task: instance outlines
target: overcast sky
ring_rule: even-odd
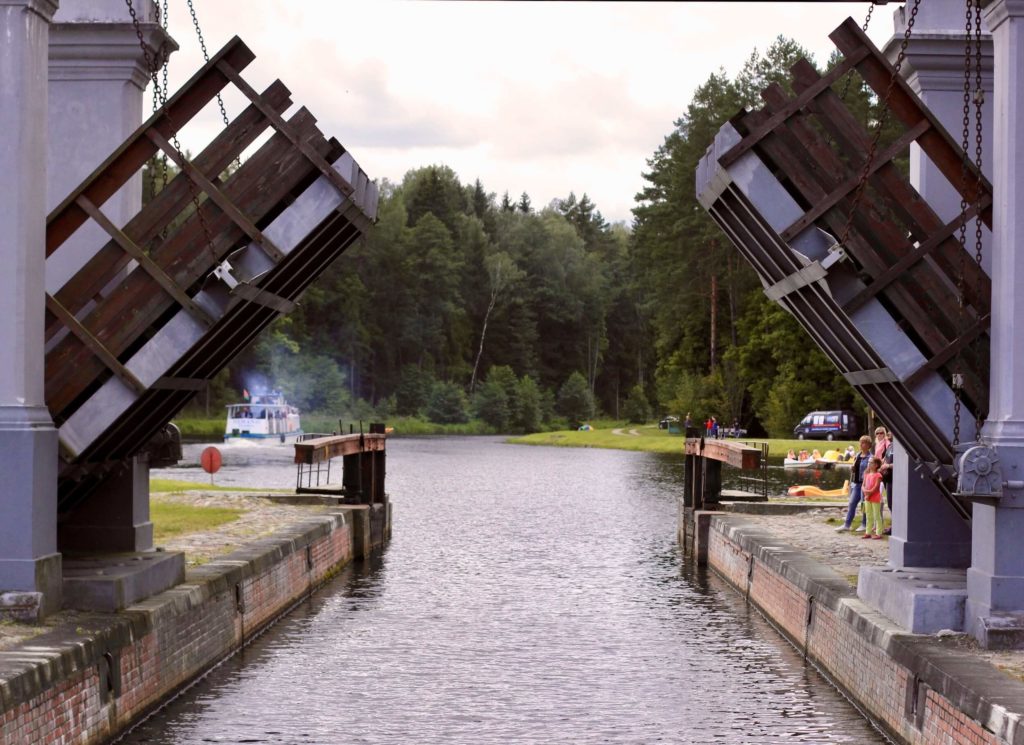
[[[734,75],[753,48],[764,49],[781,33],[797,40],[823,63],[833,48],[827,34],[849,15],[862,22],[868,6],[865,2],[741,3],[435,3],[343,2],[331,0],[193,0],[210,54],[238,34],[257,56],[244,75],[259,91],[277,77],[293,92],[293,100],[316,114],[322,131],[341,140],[372,178],[399,181],[408,169],[434,164],[448,164],[465,183],[479,177],[490,192],[528,193],[536,207],[573,192],[588,193],[608,220],[628,220],[645,164],[687,106],[694,89],[719,67]],[[184,0],[170,0],[170,30],[182,48],[171,61],[171,89],[188,78],[203,61]],[[183,134],[184,146],[195,150],[208,140],[220,115],[205,114]],[[891,36],[893,4],[876,8],[869,34],[878,45]],[[226,98],[229,116],[241,110],[241,98]]]

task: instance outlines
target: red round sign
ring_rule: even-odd
[[[201,463],[202,467],[207,473],[214,474],[219,470],[222,464],[222,457],[218,448],[212,446],[203,450],[201,457]]]

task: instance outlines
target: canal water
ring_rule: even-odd
[[[125,743],[503,743],[880,743],[886,740],[736,593],[715,576],[687,565],[676,545],[676,498],[683,470],[681,457],[607,450],[511,446],[496,438],[390,439],[387,482],[395,514],[393,541],[378,559],[351,567],[253,643],[121,740]],[[218,485],[294,486],[290,446],[226,446]],[[155,476],[209,481],[195,464],[202,446],[186,446],[186,466],[159,472]]]

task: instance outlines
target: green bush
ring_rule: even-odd
[[[569,421],[572,426],[577,426],[594,416],[594,400],[588,384],[582,374],[575,371],[563,384],[558,395],[557,411]]]
[[[427,418],[432,422],[444,424],[465,423],[469,421],[467,400],[462,388],[453,383],[439,382],[433,386],[427,406],[426,411]]]
[[[629,423],[644,424],[648,422],[652,416],[652,411],[651,406],[641,386],[638,385],[631,389],[623,408],[623,414]]]

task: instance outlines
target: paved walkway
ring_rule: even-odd
[[[179,535],[167,540],[159,541],[159,546],[169,551],[184,551],[186,556],[186,569],[206,563],[214,557],[229,553],[249,541],[269,535],[279,529],[298,522],[307,517],[331,509],[323,506],[282,505],[255,496],[251,493],[215,492],[183,492],[179,493],[162,493],[153,495],[153,502],[171,502],[199,506],[236,508],[246,510],[238,519],[207,531]],[[74,611],[62,611],[49,617],[41,625],[28,625],[0,621],[0,650],[9,648],[58,626],[74,623],[79,614]]]

